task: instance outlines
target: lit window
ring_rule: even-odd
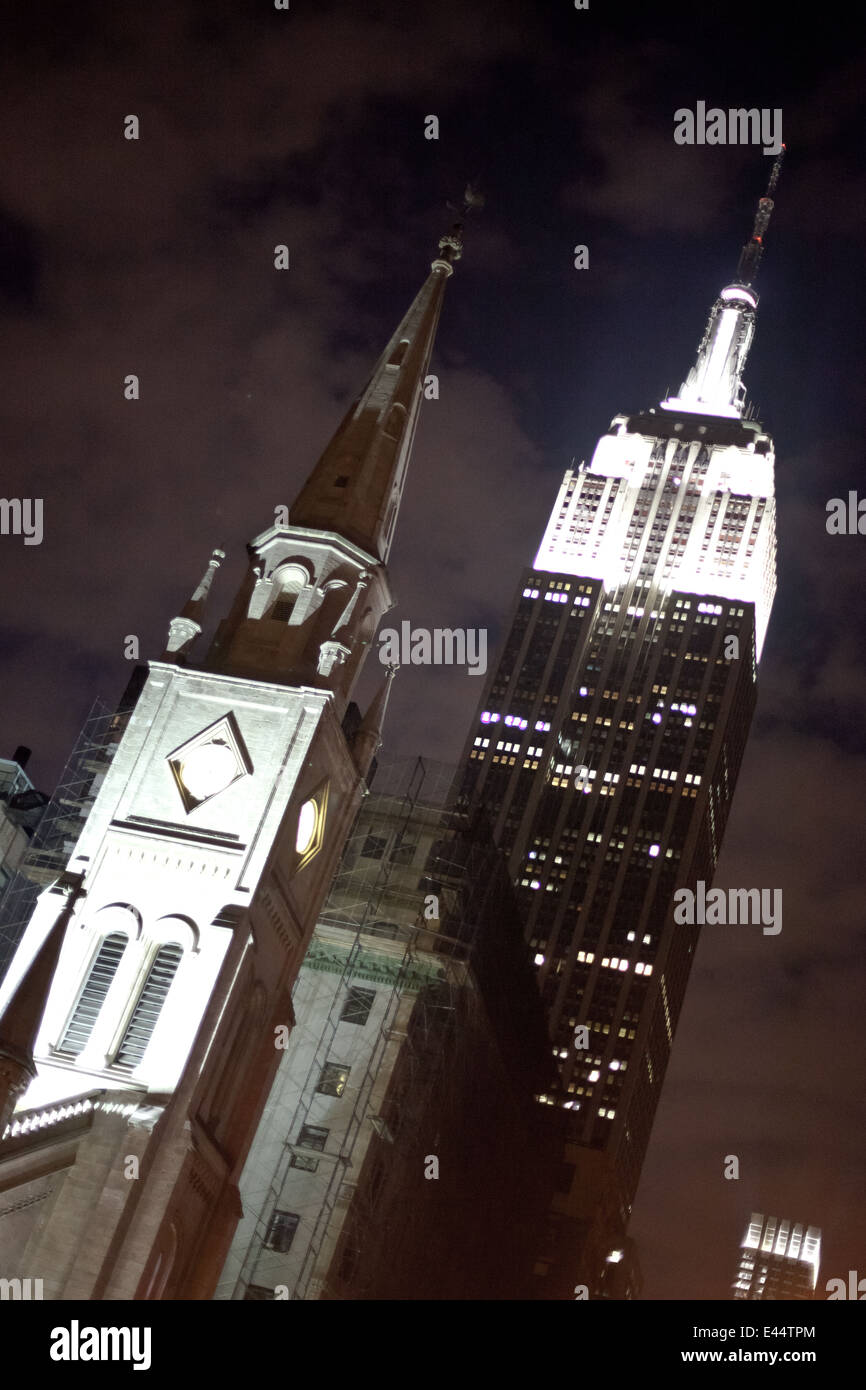
[[[343,1094],[349,1073],[351,1068],[338,1064],[328,1063],[323,1066],[316,1092],[335,1097],[339,1097]]]
[[[317,809],[315,801],[308,799],[302,806],[298,817],[296,841],[296,851],[303,855],[310,848],[316,829]]]

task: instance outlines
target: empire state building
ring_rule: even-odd
[[[641,413],[616,415],[587,465],[566,472],[533,564],[522,574],[499,660],[491,670],[463,756],[462,794],[467,803],[486,807],[521,897],[558,1068],[557,1088],[538,1101],[563,1111],[573,1180],[558,1213],[580,1224],[588,1244],[601,1206],[609,1213],[595,1254],[603,1263],[612,1232],[625,1236],[700,929],[674,923],[673,894],[713,878],[756,701],[757,671],[776,589],[774,443],[746,405],[742,373],[752,340],[758,300],[755,284],[782,159],[779,155],[733,278],[716,299],[692,369],[678,394]]]

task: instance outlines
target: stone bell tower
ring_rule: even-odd
[[[343,715],[381,618],[392,604],[386,567],[447,280],[462,252],[461,225],[441,240],[425,282],[295,502],[250,543],[248,570],[208,652],[196,657],[202,616],[223,552],[215,550],[203,579],[171,627],[163,657],[149,663],[146,678],[64,876],[42,894],[0,991],[0,1112],[10,1121],[0,1136],[0,1191],[17,1193],[31,1216],[0,1232],[0,1275],[42,1277],[47,1299],[185,1299],[210,1297],[240,1212],[237,1182],[278,1062],[275,1035],[293,1024],[291,990],[363,792],[364,776],[379,736],[372,715],[385,706],[378,695],[354,741],[344,734]]]

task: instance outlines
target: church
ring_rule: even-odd
[[[0,989],[0,1275],[43,1280],[46,1300],[211,1299],[241,1214],[239,1179],[281,1059],[277,1044],[293,1028],[292,992],[324,900],[361,802],[380,735],[393,669],[360,720],[350,700],[383,615],[393,606],[387,565],[447,280],[463,250],[460,222],[439,243],[428,277],[295,501],[250,543],[246,575],[208,650],[195,650],[222,551],[216,549],[193,595],[169,625],[165,651],[137,672],[116,719],[114,756],[64,872],[42,892]]]

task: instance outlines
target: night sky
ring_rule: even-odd
[[[44,498],[44,543],[0,535],[1,737],[6,757],[19,742],[35,748],[30,773],[49,792],[95,696],[114,702],[129,676],[123,638],[137,634],[143,655],[160,655],[166,631],[218,543],[229,551],[211,606],[218,617],[245,568],[245,543],[292,500],[423,278],[468,178],[478,180],[488,204],[467,228],[465,254],[448,286],[434,363],[441,400],[425,404],[391,560],[397,622],[489,628],[492,659],[522,566],[531,563],[565,467],[589,455],[614,414],[651,405],[686,376],[715,294],[732,276],[772,163],[757,147],[675,145],[673,111],[707,105],[782,108],[787,155],[758,285],[762,301],[745,383],[777,448],[779,589],[760,673],[760,698],[716,885],[782,887],[784,930],[771,938],[754,926],[704,928],[633,1218],[649,1299],[726,1298],[751,1209],[823,1227],[822,1281],[866,1268],[864,1186],[864,795],[866,791],[864,537],[826,534],[826,501],[866,487],[861,426],[866,408],[866,158],[866,46],[844,19],[753,5],[671,6],[434,0],[406,3],[241,3],[18,3],[6,21],[0,68],[0,270],[3,496]],[[386,749],[457,761],[482,682],[447,668],[406,668],[395,681]],[[740,1181],[723,1179],[726,1154],[740,1156]],[[291,270],[274,270],[276,244],[290,246]],[[140,376],[141,400],[124,400],[126,374]],[[575,244],[589,246],[590,269],[573,269]],[[140,117],[139,141],[122,137],[127,114]],[[426,115],[439,116],[440,140],[424,139]],[[381,675],[371,661],[361,694]]]

